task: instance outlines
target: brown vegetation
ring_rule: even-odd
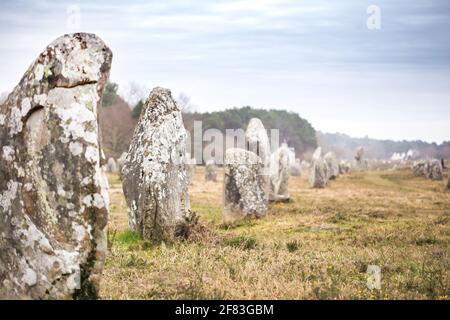
[[[127,230],[126,206],[117,176],[110,176],[112,205],[110,232],[112,245],[104,272],[101,295],[105,299],[302,299],[450,299],[449,257],[450,192],[443,183],[414,177],[410,171],[356,173],[338,178],[325,189],[310,189],[306,176],[290,178],[291,202],[271,205],[269,215],[261,220],[245,220],[231,227],[224,227],[221,220],[222,200],[222,174],[217,183],[204,181],[202,168],[198,168],[191,190],[191,204],[202,222],[216,235],[215,241],[190,241],[156,245],[146,243]],[[380,265],[382,273],[382,287],[380,291],[372,291],[367,288],[367,265]]]

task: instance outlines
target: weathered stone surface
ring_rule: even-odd
[[[300,159],[295,159],[294,163],[290,165],[290,175],[293,176],[301,176],[302,170],[302,165],[300,161]]]
[[[427,166],[427,178],[432,179],[430,180],[435,180],[440,181],[438,180],[443,180],[443,171],[441,161],[440,161],[436,159],[432,159],[434,160],[429,160]]]
[[[311,187],[316,188],[325,188],[325,187],[327,183],[327,166],[324,160],[320,158],[318,159],[313,160],[310,170],[309,180]]]
[[[324,188],[328,181],[328,170],[327,166],[325,162],[321,156],[322,151],[320,147],[316,149],[313,155],[311,164],[309,170],[310,170],[309,175],[309,180],[311,187],[316,188]]]
[[[261,158],[254,153],[241,149],[237,149],[233,148],[226,151],[224,171],[224,205],[223,218],[225,222],[229,222],[249,216],[264,217],[267,211],[268,196],[264,189],[263,164]]]
[[[312,161],[316,160],[317,159],[321,159],[322,157],[322,148],[320,147],[318,147],[315,151],[312,156]]]
[[[290,174],[290,164],[289,166],[290,158],[290,151],[286,144],[282,144],[282,146],[278,149],[271,155],[270,162],[270,188],[269,201],[284,201],[289,199],[288,183]]]
[[[102,174],[100,159],[101,153],[98,131],[98,110],[105,84],[109,75],[112,54],[108,47],[95,35],[78,33],[60,37],[48,46],[26,72],[19,84],[0,107],[0,298],[35,299],[96,298],[107,247],[105,228],[107,223],[109,202],[106,177]]]
[[[367,160],[364,159],[364,148],[362,147],[358,147],[354,159],[355,157],[355,169],[359,171],[366,171],[368,168],[368,164]]]
[[[212,159],[211,159],[207,161],[205,165],[205,181],[210,181],[217,182],[217,167],[214,160]]]
[[[112,173],[117,173],[118,171],[118,167],[114,158],[110,157],[107,162],[107,172]]]
[[[129,210],[129,225],[131,229],[137,231],[146,239],[159,241],[173,238],[177,232],[184,224],[188,206],[187,179],[185,167],[186,139],[186,131],[183,125],[181,112],[177,104],[172,97],[169,90],[158,87],[152,90],[145,104],[134,134],[122,171],[123,183],[123,188]]]
[[[342,160],[339,164],[339,171],[340,175],[348,174],[350,172],[351,168],[350,164],[345,161]]]
[[[329,180],[333,180],[337,178],[339,175],[339,165],[336,156],[334,152],[329,152],[324,156],[324,160],[327,166],[327,176]]]
[[[327,185],[328,179],[328,166],[322,158],[322,148],[318,147],[314,153],[312,157],[311,164],[309,168],[309,184],[314,188],[323,188]]]
[[[120,180],[121,178],[122,180],[122,171],[127,155],[126,151],[125,153],[124,151],[118,159],[117,162],[117,168]]]
[[[419,177],[420,176],[426,176],[427,174],[428,166],[428,162],[424,160],[420,160],[422,161],[418,161],[414,162],[413,167],[413,171],[415,176]]]

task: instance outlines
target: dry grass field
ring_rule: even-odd
[[[217,183],[203,181],[204,169],[198,166],[195,180],[190,188],[192,210],[199,214],[200,220],[211,232],[198,240],[164,244],[153,244],[143,241],[135,234],[127,230],[127,211],[120,181],[116,175],[110,175],[111,213],[109,231],[110,249],[102,282],[101,297],[105,299],[450,299],[450,191],[445,189],[445,183],[413,177],[410,170],[358,173],[340,177],[325,189],[319,190],[309,188],[306,175],[290,178],[291,203],[270,204],[269,216],[259,220],[249,219],[232,226],[223,226],[221,221],[222,199],[222,176]],[[367,265],[379,265],[382,273],[381,290],[370,291],[367,287]]]

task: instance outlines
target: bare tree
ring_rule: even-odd
[[[127,151],[131,140],[135,125],[135,121],[132,116],[130,108],[126,102],[118,96],[113,105],[106,107],[100,108],[100,117],[99,115],[103,149],[105,153],[106,157],[113,157],[117,159],[122,153]]]
[[[195,112],[196,108],[196,104],[195,106],[191,101],[191,98],[186,94],[182,92],[178,95],[177,102],[180,107],[182,112],[185,113],[191,113]]]
[[[139,101],[145,101],[150,91],[146,86],[138,84],[139,83],[134,82],[130,82],[130,83],[124,86],[122,90],[119,89],[119,94],[122,98],[122,99],[126,101],[131,109],[133,109]]]

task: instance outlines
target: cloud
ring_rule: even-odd
[[[124,86],[132,80],[148,87],[159,85],[169,86],[175,92],[187,92],[202,111],[247,104],[255,106],[285,108],[300,112],[322,131],[331,130],[348,121],[358,123],[354,131],[360,136],[381,134],[364,116],[387,107],[397,110],[391,114],[401,129],[385,129],[382,133],[400,138],[403,131],[406,138],[416,134],[428,139],[447,138],[450,133],[440,129],[424,128],[409,130],[417,122],[403,123],[401,115],[414,112],[413,119],[427,118],[431,124],[442,118],[450,122],[449,106],[450,68],[450,39],[447,34],[450,29],[450,3],[446,0],[427,1],[419,0],[401,1],[377,0],[381,10],[381,30],[371,31],[366,28],[367,8],[374,1],[352,0],[343,2],[319,0],[270,0],[210,1],[206,0],[136,1],[41,1],[24,0],[20,1],[1,1],[0,6],[0,60],[8,62],[0,64],[0,91],[11,89],[19,80],[26,68],[46,45],[61,34],[75,31],[67,27],[67,6],[75,4],[81,8],[81,31],[98,33],[113,50],[112,80]],[[326,120],[331,113],[334,118]]]

